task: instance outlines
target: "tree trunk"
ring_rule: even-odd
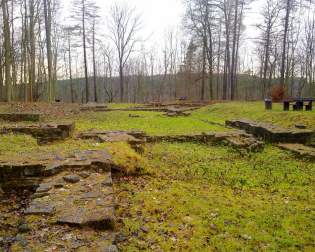
[[[45,20],[46,40],[47,57],[48,65],[48,88],[47,86],[48,94],[48,101],[51,102],[54,100],[54,96],[52,91],[52,59],[51,40],[51,17],[50,0],[44,0],[44,12]]]
[[[122,63],[120,63],[119,68],[119,77],[120,93],[120,102],[123,102],[124,100],[124,76]]]
[[[86,46],[86,37],[85,20],[85,0],[82,0],[82,20],[83,38],[83,43],[84,59],[84,63],[85,81],[85,92],[86,98],[85,100],[87,104],[89,101],[89,92],[88,75],[87,57]]]
[[[29,32],[30,52],[29,53],[30,57],[29,74],[29,88],[28,92],[29,101],[32,102],[33,100],[33,88],[35,85],[36,71],[35,66],[36,68],[36,62],[35,58],[36,56],[35,37],[35,28],[34,30],[35,25],[34,0],[30,0],[29,5],[29,16],[30,20],[29,27],[30,31]]]
[[[235,7],[234,14],[234,22],[233,33],[232,52],[232,56],[231,71],[230,76],[231,94],[231,100],[234,100],[235,98],[235,77],[236,73],[235,71],[236,59],[237,55],[236,57],[237,32],[237,28],[238,10],[239,1],[237,0],[235,0],[235,4],[234,9]]]
[[[70,34],[68,34],[68,54],[69,66],[69,70],[70,86],[71,97],[71,101],[73,104],[75,100],[74,99],[74,91],[72,75],[72,64],[71,51],[71,47]]]
[[[10,39],[11,41],[9,18],[7,0],[2,0],[3,23],[4,41],[4,53],[5,65],[4,63],[5,71],[5,79],[6,95],[5,99],[7,102],[11,102],[12,93],[11,86],[12,82],[11,71],[12,60],[11,55],[11,44]]]
[[[96,66],[95,49],[95,20],[93,20],[92,35],[92,46],[93,62],[93,74],[94,90],[94,101],[97,102],[98,102],[97,92],[97,88],[96,73]]]
[[[291,0],[287,0],[286,7],[286,12],[284,29],[283,40],[282,56],[281,61],[280,80],[280,85],[285,86],[285,73],[286,65],[285,67],[286,59],[286,54],[287,38],[289,23],[290,14],[291,6]]]

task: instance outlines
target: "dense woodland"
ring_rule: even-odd
[[[69,102],[133,102],[168,101],[182,98],[197,100],[206,100],[221,99],[227,100],[244,99],[261,99],[268,96],[273,85],[280,85],[285,89],[287,96],[315,96],[315,3],[310,0],[262,0],[262,5],[257,11],[256,33],[250,38],[243,36],[247,28],[244,20],[252,5],[252,0],[184,0],[186,11],[180,27],[166,31],[158,46],[151,46],[150,39],[141,37],[142,21],[141,14],[126,2],[114,4],[105,15],[93,0],[72,0],[69,11],[65,11],[59,0],[1,0],[0,29],[0,101],[46,101],[51,102],[57,99]],[[254,41],[255,47],[246,48],[247,39]]]

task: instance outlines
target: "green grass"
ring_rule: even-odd
[[[128,238],[117,243],[122,251],[265,251],[315,251],[315,213],[315,166],[314,162],[297,158],[271,145],[267,145],[264,151],[256,153],[238,152],[226,146],[209,146],[198,144],[161,143],[147,146],[142,158],[124,143],[110,144],[98,144],[93,141],[86,141],[73,139],[45,146],[38,146],[35,140],[28,136],[16,135],[0,136],[0,160],[20,159],[40,153],[56,153],[67,154],[78,150],[107,148],[114,157],[115,163],[126,166],[126,171],[134,171],[139,166],[144,166],[149,175],[142,176],[117,178],[115,185],[117,196],[118,208],[116,213],[118,221],[117,231]],[[315,129],[315,112],[283,112],[281,104],[275,104],[273,111],[265,111],[263,102],[254,102],[250,103],[234,102],[208,106],[194,112],[188,117],[169,118],[158,112],[126,112],[120,111],[112,112],[82,113],[61,118],[76,121],[77,132],[91,129],[108,130],[142,130],[151,135],[191,134],[196,133],[229,130],[224,127],[225,120],[230,119],[242,118],[273,123],[285,127],[292,127],[296,124],[305,124],[308,128]],[[123,108],[134,106],[131,104],[110,104],[110,108]],[[136,118],[129,117],[130,114],[141,116]]]
[[[119,197],[120,201],[125,202],[118,211],[122,219],[121,229],[123,234],[129,237],[128,241],[120,244],[122,251],[154,250],[197,251],[311,251],[314,247],[315,240],[313,236],[315,229],[314,217],[315,211],[314,184],[315,164],[307,161],[295,160],[289,154],[269,145],[264,152],[247,155],[238,153],[227,147],[198,145],[199,144],[173,144],[163,143],[150,146],[146,153],[149,163],[154,172],[153,176],[140,179],[130,184],[122,183],[118,185]],[[142,231],[141,227],[148,228],[148,233]]]
[[[249,119],[264,122],[268,122],[284,127],[295,127],[296,124],[303,124],[312,129],[315,129],[315,110],[311,111],[283,111],[283,107],[282,104],[273,104],[273,110],[267,112],[264,108],[264,102],[232,102],[230,103],[217,104],[203,108],[193,114],[194,118],[201,118],[215,122],[222,123],[229,119]]]
[[[211,125],[194,117],[181,117],[173,118],[164,116],[162,113],[154,112],[116,112],[93,113],[85,114],[84,118],[80,117],[75,118],[76,126],[79,131],[83,131],[91,129],[112,130],[142,130],[151,135],[163,135],[186,134],[214,131],[221,131],[226,130],[224,127],[216,125]],[[131,114],[141,116],[138,118],[133,118],[128,116]]]
[[[291,111],[287,112],[282,111],[282,104],[274,104],[274,109],[271,111],[265,111],[263,102],[234,102],[232,103],[224,103],[208,106],[192,112],[191,116],[187,117],[183,117],[171,118],[163,115],[163,113],[155,112],[134,112],[120,111],[108,112],[86,113],[70,117],[67,119],[76,121],[76,126],[79,131],[85,131],[90,129],[113,130],[142,130],[151,135],[170,135],[191,134],[205,132],[215,132],[228,130],[224,126],[227,119],[236,119],[245,118],[265,122],[269,122],[284,127],[295,127],[296,124],[303,124],[312,129],[315,129],[315,111],[309,112],[304,111],[298,112]],[[111,104],[110,107],[117,107],[125,108],[133,105],[127,104]],[[138,115],[138,118],[131,117],[128,115]]]

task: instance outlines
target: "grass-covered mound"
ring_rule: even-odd
[[[302,124],[311,129],[315,129],[315,111],[283,111],[282,104],[274,104],[271,111],[266,111],[263,102],[234,102],[230,103],[219,103],[202,108],[191,112],[191,116],[170,118],[158,112],[124,111],[101,112],[93,113],[86,113],[72,116],[68,119],[76,120],[76,126],[79,131],[85,131],[90,129],[113,130],[142,130],[151,135],[168,135],[195,134],[203,132],[218,132],[227,130],[224,126],[226,120],[243,118],[265,122],[269,122],[284,127],[295,127],[296,124]],[[128,107],[121,104],[116,105],[110,105],[114,107]]]
[[[315,241],[313,235],[315,228],[313,221],[315,200],[314,195],[314,186],[315,164],[307,161],[297,160],[289,154],[269,145],[262,153],[244,155],[229,148],[220,146],[212,147],[195,144],[174,144],[162,143],[148,147],[146,154],[150,165],[155,170],[152,176],[138,179],[134,179],[132,183],[120,183],[117,187],[119,194],[120,207],[118,211],[121,218],[121,224],[122,234],[118,237],[128,237],[126,241],[120,243],[122,251],[154,250],[199,251],[311,251]]]
[[[112,160],[119,170],[124,173],[129,174],[141,171],[144,166],[144,161],[142,157],[132,149],[130,145],[126,143],[98,143],[92,140],[69,139],[65,141],[55,143],[48,145],[38,145],[35,139],[26,135],[15,135],[12,134],[8,135],[4,135],[0,136],[0,161],[4,163],[9,162],[16,163],[28,161],[35,161],[34,162],[45,155],[51,155],[57,158],[65,158],[70,155],[73,155],[75,152],[87,150],[101,150],[106,149],[112,157]]]

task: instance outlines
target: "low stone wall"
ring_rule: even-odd
[[[280,144],[277,146],[281,148],[281,149],[289,151],[297,155],[297,156],[304,157],[310,159],[315,160],[315,148],[314,148],[300,144]]]
[[[10,162],[12,163],[0,163],[0,186],[2,183],[2,188],[32,187],[38,185],[38,181],[42,180],[45,177],[53,176],[63,171],[69,171],[74,170],[78,171],[82,170],[94,170],[95,172],[99,172],[99,170],[108,171],[113,167],[115,167],[108,152],[104,150],[100,151],[83,151],[75,153],[75,154],[65,158],[50,156],[42,160],[39,153],[37,158],[33,156],[33,161],[20,163]]]
[[[315,132],[310,130],[289,129],[285,129],[269,124],[265,123],[261,123],[247,120],[231,120],[226,122],[226,126],[227,126],[244,130],[248,133],[252,134],[257,137],[259,137],[266,141],[273,143],[295,143],[310,144],[315,141]]]
[[[258,140],[251,135],[246,133],[243,131],[235,131],[233,132],[211,133],[207,133],[191,135],[186,135],[164,136],[148,136],[146,139],[147,142],[159,142],[163,141],[172,142],[194,142],[210,144],[222,143],[226,143],[231,146],[236,148],[245,149],[252,151],[258,151],[264,149],[264,143]]]
[[[21,126],[17,125],[13,125],[3,126],[0,130],[0,134],[6,134],[10,133],[19,134],[25,134],[30,135],[37,139],[40,144],[43,144],[52,142],[60,140],[63,140],[72,136],[75,128],[75,124],[73,123],[66,123],[62,124],[47,124],[25,125]]]
[[[210,143],[215,143],[224,142],[234,147],[246,149],[255,151],[260,150],[264,147],[264,143],[256,139],[251,135],[246,133],[243,131],[238,131],[218,133],[207,133],[188,135],[177,135],[169,136],[171,135],[157,136],[147,136],[144,132],[140,131],[91,131],[79,134],[77,137],[83,139],[93,139],[100,142],[126,142],[130,144],[133,148],[140,152],[142,151],[141,145],[147,142],[149,143],[153,143],[165,141],[172,142],[187,142]]]
[[[108,109],[107,110],[107,105],[105,104],[92,103],[88,103],[88,104],[81,105],[80,107],[80,111],[98,112],[107,111]]]
[[[25,121],[38,122],[40,119],[40,114],[34,113],[0,113],[0,120],[8,121],[13,122],[20,122]]]

